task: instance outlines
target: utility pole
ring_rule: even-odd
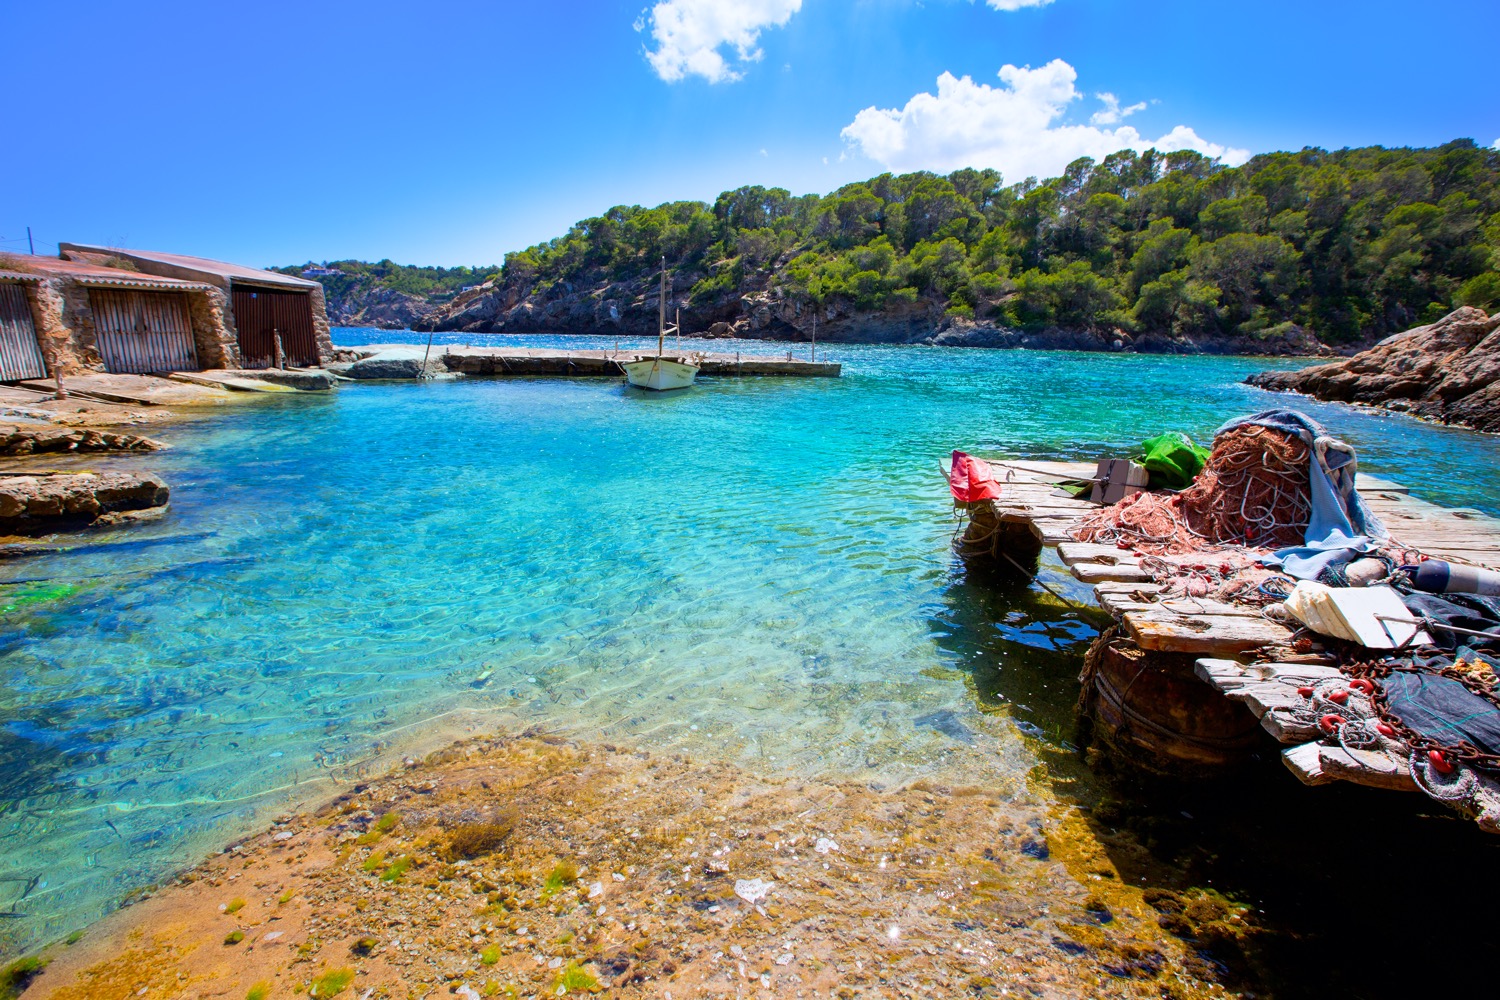
[[[817,312],[814,311],[813,316],[811,338],[811,358],[812,362],[816,363],[816,326]]]
[[[30,226],[26,226],[27,230],[29,251],[31,255],[35,256],[34,244],[32,236],[32,231]]]

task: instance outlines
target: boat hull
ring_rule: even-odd
[[[671,359],[652,357],[622,364],[629,384],[637,387],[655,391],[665,391],[686,388],[692,385],[699,370],[698,366]]]

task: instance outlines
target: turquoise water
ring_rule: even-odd
[[[998,599],[960,574],[947,548],[954,522],[937,465],[954,446],[988,455],[1069,458],[1120,452],[1165,427],[1206,438],[1221,420],[1281,401],[1238,382],[1266,361],[834,345],[843,379],[707,379],[684,393],[651,396],[610,380],[469,380],[345,386],[334,394],[266,398],[161,431],[173,450],[119,463],[154,468],[173,485],[172,513],[164,523],[89,539],[115,544],[0,566],[5,603],[0,678],[0,949],[12,953],[68,932],[289,807],[469,727],[530,726],[732,760],[756,768],[896,780],[944,770],[955,727],[919,723],[935,716],[996,739],[995,782],[1011,784],[1067,737],[1078,655],[1099,624],[1034,589]],[[1432,499],[1500,512],[1492,438],[1306,402],[1303,406],[1361,449],[1363,468],[1398,478]],[[390,332],[339,331],[340,343],[395,340]],[[743,351],[785,352],[784,345],[735,344]],[[1081,594],[1060,572],[1047,572],[1052,585]]]

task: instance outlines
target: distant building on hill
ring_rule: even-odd
[[[322,287],[314,281],[214,260],[174,254],[65,243],[58,258],[27,255],[0,256],[0,382],[93,370],[126,373],[274,367],[279,344],[282,364],[295,367],[319,366],[330,358],[332,349]]]

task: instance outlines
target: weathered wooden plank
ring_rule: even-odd
[[[1100,593],[1137,594],[1150,595],[1158,593],[1165,588],[1160,584],[1152,582],[1104,581],[1095,586],[1096,594]]]
[[[1305,743],[1282,752],[1283,763],[1305,784],[1312,786],[1323,785],[1335,780],[1333,776],[1325,774],[1322,769],[1322,762],[1319,745],[1315,743]]]
[[[1281,743],[1299,743],[1319,738],[1322,734],[1315,724],[1304,723],[1288,711],[1274,708],[1261,717],[1262,727]]]
[[[1126,628],[1140,648],[1158,651],[1221,655],[1250,651],[1274,643],[1286,641],[1292,633],[1285,627],[1258,616],[1196,615],[1179,615],[1168,612],[1149,610],[1127,612],[1122,619]]]
[[[1132,564],[1113,565],[1102,563],[1083,562],[1071,566],[1072,574],[1079,580],[1085,583],[1096,583],[1104,581],[1150,581],[1153,577],[1138,565]]]
[[[1398,482],[1377,475],[1360,472],[1358,476],[1358,489],[1361,494],[1380,493],[1406,494],[1410,492],[1410,488]]]
[[[1260,609],[1246,605],[1239,605],[1202,598],[1174,598],[1159,600],[1155,594],[1139,595],[1127,593],[1096,593],[1096,598],[1104,609],[1117,616],[1132,611],[1148,611],[1156,609],[1180,615],[1201,615],[1206,614],[1251,617],[1260,617]]]
[[[1058,556],[1068,566],[1083,562],[1093,562],[1107,564],[1138,564],[1139,556],[1134,552],[1111,545],[1082,542],[1070,542],[1059,546]]]
[[[1399,791],[1419,791],[1418,787],[1412,778],[1407,762],[1379,752],[1357,749],[1346,749],[1341,746],[1318,746],[1320,770],[1325,775],[1366,786]]]

